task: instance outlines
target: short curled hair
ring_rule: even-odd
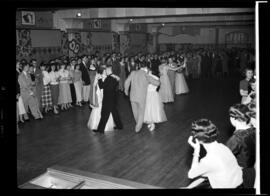
[[[255,102],[252,102],[248,104],[247,107],[249,108],[249,112],[246,114],[251,118],[256,118],[256,106]]]
[[[199,119],[193,122],[192,123],[191,128],[191,132],[194,138],[198,139],[198,140],[203,142],[204,143],[210,143],[216,141],[218,136],[218,130],[217,128],[210,120],[206,119],[202,118],[204,119]]]
[[[255,84],[256,82],[256,80],[253,76],[253,78],[249,80],[249,84]]]
[[[106,68],[106,65],[102,65],[98,67],[97,72],[98,74],[102,74]]]
[[[247,105],[242,104],[238,103],[239,104],[236,104],[230,107],[229,112],[229,116],[241,122],[244,122],[248,124],[250,121],[250,116],[248,114],[250,111]]]

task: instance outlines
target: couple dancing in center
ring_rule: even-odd
[[[93,87],[96,94],[93,101],[95,106],[92,110],[87,124],[88,128],[95,133],[102,133],[116,129],[123,130],[123,126],[117,109],[117,103],[118,85],[120,78],[112,73],[112,65],[105,65],[99,67],[96,75],[95,76]]]
[[[136,122],[135,131],[137,134],[141,129],[144,123],[148,124],[148,129],[152,132],[155,128],[155,123],[159,123],[167,121],[167,118],[164,110],[164,106],[160,97],[158,90],[160,83],[158,73],[153,70],[154,69],[150,70],[146,65],[147,64],[142,64],[140,69],[132,71],[126,80],[124,85],[125,89],[125,94],[128,96],[130,88],[130,99],[133,115]]]

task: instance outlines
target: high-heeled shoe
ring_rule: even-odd
[[[149,130],[152,131],[155,129],[155,124],[153,124],[155,123],[151,124],[151,126]]]
[[[57,109],[54,109],[54,114],[58,114],[59,113]]]

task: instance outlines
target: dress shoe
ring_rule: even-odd
[[[95,133],[99,133],[104,134],[104,132],[99,131],[95,129],[96,130],[91,130]]]
[[[134,132],[139,133],[141,129],[141,127],[137,127],[136,125],[135,130],[136,131]]]
[[[154,123],[152,124],[151,125],[149,129],[151,131],[153,131],[155,128],[155,124]]]

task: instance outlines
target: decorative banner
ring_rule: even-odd
[[[131,39],[129,33],[124,33],[126,34],[121,34],[120,37],[120,50],[121,54],[126,55],[126,52],[127,54],[130,47]]]
[[[147,35],[147,44],[151,45],[152,47],[153,43],[153,35],[149,33]]]
[[[16,47],[16,55],[18,58],[23,57],[27,57],[31,56],[31,43],[30,30],[17,30],[17,43],[18,45]]]
[[[113,33],[112,46],[112,50],[115,52],[119,52],[120,50],[120,35],[117,33]]]
[[[67,33],[63,31],[61,33],[61,48],[62,52],[64,55],[68,55],[69,45],[68,37],[68,33]]]

